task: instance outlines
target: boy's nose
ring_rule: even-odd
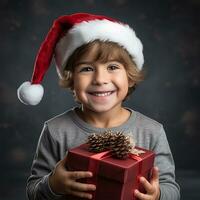
[[[93,80],[93,84],[98,85],[107,84],[109,81],[108,74],[103,70],[98,70],[94,73]]]

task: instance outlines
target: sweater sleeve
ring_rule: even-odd
[[[171,151],[169,146],[165,132],[163,128],[161,125],[160,134],[154,148],[153,148],[156,153],[155,164],[159,169],[159,178],[161,195],[160,196],[160,200],[179,200],[180,198],[180,190],[179,186],[175,181],[175,166]]]
[[[29,200],[47,200],[45,199],[54,200],[58,199],[62,196],[61,195],[54,194],[49,185],[49,176],[54,168],[56,164],[58,161],[58,157],[56,153],[58,152],[58,147],[57,143],[53,139],[49,132],[47,124],[45,124],[41,134],[39,140],[34,159],[33,161],[31,170],[31,174],[27,181],[26,193]]]

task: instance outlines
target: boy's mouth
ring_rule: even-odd
[[[115,92],[113,91],[101,91],[97,92],[89,92],[90,95],[93,95],[99,97],[103,97],[111,95],[111,94]]]

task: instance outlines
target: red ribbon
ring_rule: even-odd
[[[129,154],[129,158],[133,159],[137,161],[141,161],[143,159],[141,157],[134,154]]]
[[[99,170],[98,171],[99,165],[99,161],[103,159],[111,156],[111,152],[110,151],[106,151],[104,152],[98,153],[91,156],[89,160],[88,172],[89,171],[90,171],[94,174],[93,175],[91,178],[87,179],[87,183],[96,185],[97,188],[97,173]],[[92,192],[92,199],[95,199],[96,192],[94,192],[96,191]]]
[[[87,183],[90,184],[94,184],[97,188],[96,182],[97,184],[97,173],[99,170],[98,171],[99,165],[99,161],[111,156],[112,156],[111,152],[110,151],[106,151],[104,152],[98,153],[91,156],[89,160],[88,172],[89,171],[90,171],[94,174],[93,175],[91,178],[87,179]],[[139,162],[139,173],[140,175],[141,171],[142,166],[140,161],[142,161],[142,158],[139,156],[133,154],[129,154],[129,156],[128,157],[135,160]],[[92,196],[93,198],[91,199],[95,199],[96,192],[94,192],[96,191],[92,192]],[[139,176],[137,180],[139,186]]]

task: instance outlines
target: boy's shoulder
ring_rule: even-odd
[[[73,109],[70,109],[66,111],[51,118],[44,123],[47,124],[49,128],[52,128],[65,127],[72,123],[71,114],[73,111]]]
[[[133,111],[135,112],[135,126],[139,128],[146,129],[153,131],[156,131],[156,133],[159,129],[160,131],[162,127],[163,129],[163,125],[159,122],[154,119],[151,118],[137,111]]]

